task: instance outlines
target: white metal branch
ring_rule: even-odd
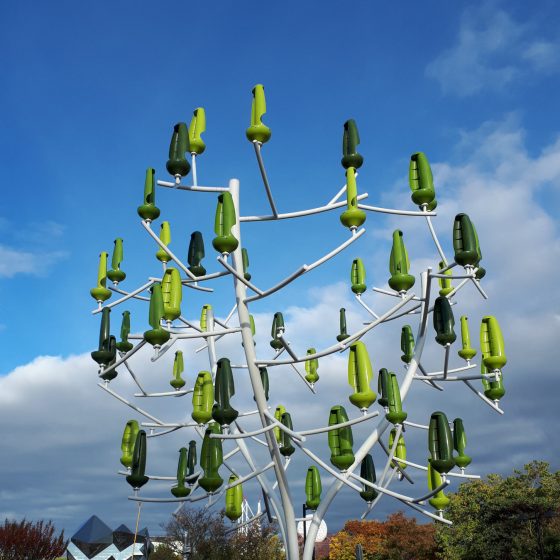
[[[445,347],[443,373],[443,380],[447,379],[448,373],[449,356],[450,352],[450,347],[451,345],[449,343],[445,345]]]
[[[425,430],[429,430],[429,427],[430,426],[417,423],[410,421],[406,420],[402,423],[404,423],[404,425],[411,427]]]
[[[378,483],[382,486],[384,481],[390,466],[391,466],[391,462],[394,458],[402,431],[402,426],[400,423],[397,427],[396,435],[395,436],[383,471],[381,476]]]
[[[236,327],[232,328],[226,329],[219,331],[215,331],[211,332],[207,331],[194,334],[182,333],[173,333],[174,337],[178,339],[192,339],[203,338],[220,337],[229,334],[237,333],[241,331],[241,327]]]
[[[188,390],[176,390],[164,392],[148,393],[135,393],[134,396],[136,397],[143,398],[162,397],[166,397],[170,396],[175,397],[179,397],[193,392],[193,388]]]
[[[257,521],[264,515],[266,514],[266,511],[262,511],[261,513],[257,514],[249,520],[242,523],[235,523],[233,527],[225,531],[225,534],[228,534],[234,531],[239,531],[240,529]]]
[[[417,503],[426,499],[438,492],[449,484],[449,480],[446,480],[437,488],[429,493],[420,497],[414,498],[392,491],[387,488],[371,482],[352,472],[349,472],[349,476],[365,485],[399,500],[408,503]]]
[[[477,289],[480,293],[484,299],[488,299],[488,296],[482,288],[479,281],[475,278],[473,278],[471,279]]]
[[[302,442],[306,440],[305,436],[286,427],[283,423],[279,422],[271,413],[267,411],[263,411],[264,416],[273,422],[274,427],[278,427],[279,429],[283,431],[295,440],[302,441]]]
[[[175,263],[189,278],[195,282],[198,282],[198,279],[182,262],[171,250],[167,245],[163,243],[151,228],[150,224],[146,220],[141,220],[141,224],[148,233],[156,242],[168,255]],[[213,289],[195,285],[188,284],[189,287],[203,291],[208,291],[212,293]]]
[[[131,350],[110,366],[106,368],[101,368],[98,375],[100,376],[104,374],[108,373],[114,370],[119,366],[124,363],[145,345],[147,341],[142,340]]]
[[[156,350],[156,353],[150,358],[151,362],[155,362],[168,352],[176,343],[179,339],[178,337],[172,337],[168,343],[167,343],[158,350]]]
[[[109,284],[108,288],[112,291],[116,293],[127,296],[130,293],[125,291],[121,289],[120,289],[115,286],[110,286]],[[149,301],[150,299],[149,297],[134,295],[133,298],[136,299],[144,301]],[[101,309],[103,308],[99,308],[99,309],[94,311],[96,311]]]
[[[298,357],[295,353],[291,348],[290,344],[283,336],[283,334],[279,334],[278,333],[277,338],[282,344],[287,353],[291,356],[293,360],[298,361]]]
[[[488,379],[488,377],[484,375],[471,375],[459,377],[460,376],[449,376],[445,377],[441,376],[434,376],[429,380],[423,377],[416,375],[414,379],[423,381],[428,382],[436,380],[442,382],[448,381],[451,382],[473,380]]]
[[[177,476],[149,475],[145,475],[151,480],[166,481],[177,481]],[[190,476],[185,477],[185,481],[189,482],[197,479],[202,473],[202,471],[198,471]],[[129,475],[130,471],[119,470],[117,474],[125,476]]]
[[[368,311],[368,313],[376,319],[379,319],[379,315],[376,314],[362,299],[360,294],[355,294],[355,298],[362,307]]]
[[[461,473],[450,472],[446,473],[446,477],[452,477],[470,479],[475,480],[482,478],[478,475],[472,475]],[[403,459],[399,459],[399,461],[413,468],[420,470],[427,471],[428,467]]]
[[[126,361],[124,364],[130,375],[135,383],[143,394],[147,394],[129,365]],[[122,353],[118,353],[121,355],[122,357]]]
[[[257,141],[253,141],[253,144],[258,164],[261,174],[266,193],[273,214],[277,219],[278,215],[278,211],[272,195],[272,193],[268,179],[261,152],[261,143]]]
[[[290,283],[300,276],[316,268],[332,258],[349,246],[362,236],[366,232],[365,228],[363,228],[354,234],[348,239],[337,247],[310,265],[304,264],[291,274],[274,286],[265,291],[256,290],[252,288],[257,294],[246,299],[247,303],[264,298],[276,292]]]
[[[402,461],[400,459],[396,461],[393,461],[393,465],[394,469],[392,470],[397,470],[403,478],[405,478],[410,484],[414,484],[414,482],[410,476],[406,472],[398,463]],[[388,457],[390,454],[390,450],[386,447],[381,437],[378,442],[380,446]],[[384,485],[387,487],[388,483]],[[394,475],[391,475],[391,479],[392,477]]]
[[[468,380],[464,380],[464,383],[483,401],[489,406],[497,412],[502,415],[504,414],[504,410],[500,409],[498,405],[489,399],[482,393],[475,388]]]
[[[358,208],[369,211],[374,212],[390,214],[409,216],[425,216],[426,214],[425,212],[416,211],[412,211],[393,209],[379,207],[361,204],[359,204]],[[432,212],[427,215],[429,216],[437,216],[437,213]]]
[[[344,350],[355,341],[362,337],[369,331],[381,323],[386,319],[392,315],[412,299],[413,295],[409,295],[402,300],[378,319],[370,323],[365,327],[352,334],[346,339],[322,351],[300,357],[295,362],[305,362],[312,359],[318,358]],[[255,365],[263,366],[286,365],[294,363],[294,361],[290,360],[278,361],[280,360],[257,360]]]
[[[153,427],[148,435],[147,433],[147,438],[151,438],[158,437],[174,432],[182,428],[180,427],[172,427],[174,428],[169,428],[158,432],[154,432]]]
[[[349,426],[366,421],[379,415],[379,411],[374,411],[374,412],[340,423],[329,426],[307,430],[300,431],[299,434],[303,436],[313,435],[323,433],[337,429]]]
[[[198,178],[197,169],[196,156],[197,156],[196,152],[191,152],[191,165],[193,181],[193,187],[198,187]]]
[[[337,203],[320,207],[304,210],[281,214],[277,216],[272,215],[252,216],[241,216],[239,220],[242,222],[254,222],[278,220],[296,218],[321,213],[343,207],[347,205],[347,201],[337,202]],[[357,200],[361,200],[368,197],[368,193],[365,193],[358,195]]]
[[[437,249],[441,259],[446,267],[448,266],[448,261],[446,258],[442,248],[440,244],[435,231],[431,222],[430,217],[426,211],[424,211],[424,215],[426,216],[426,220],[432,237]]]
[[[444,268],[438,270],[439,273],[443,273],[455,267],[456,266],[458,266],[456,262],[453,261],[445,266],[444,267]]]
[[[112,308],[118,305],[131,298],[134,298],[138,294],[148,289],[154,283],[151,279],[149,281],[135,290],[131,292],[127,293],[121,298],[101,307],[96,309],[92,311],[92,314],[96,314],[101,312],[105,308]],[[149,300],[149,298],[145,298],[143,299]]]
[[[213,193],[218,192],[226,192],[229,190],[227,187],[211,186],[200,186],[196,185],[190,186],[183,185],[172,182],[167,181],[157,180],[157,185],[178,190],[194,191],[201,192],[209,192]]]
[[[366,509],[361,516],[362,520],[366,518],[372,510],[377,504],[384,495],[383,493],[378,493],[377,497],[369,504]],[[384,487],[387,488],[391,482],[394,476],[398,469],[393,469]]]
[[[230,274],[226,271],[218,271],[220,272],[210,273],[203,276],[196,276],[196,280],[188,279],[182,279],[182,283],[186,285],[190,284],[194,282],[201,282],[218,278],[223,277]]]
[[[229,272],[234,275],[237,279],[248,287],[257,294],[262,295],[264,292],[255,286],[245,278],[242,274],[238,274],[236,270],[226,262],[224,258],[221,255],[217,257],[218,262]]]
[[[449,368],[448,373],[456,373],[469,370],[477,367],[477,364],[468,364],[468,365],[456,368],[450,369]],[[433,372],[423,373],[428,377],[433,377],[442,376],[444,373],[444,371],[435,371],[437,372]],[[421,365],[421,369],[423,370],[423,368]]]
[[[273,429],[278,426],[279,422],[275,422],[266,427],[249,432],[244,432],[232,434],[210,434],[210,439],[218,439],[225,440],[229,439],[250,438],[254,436],[262,434]]]
[[[421,364],[418,364],[418,368],[423,376],[425,377],[423,380],[424,383],[429,385],[435,389],[442,391],[444,390],[443,387],[439,386],[435,381],[428,378],[429,377],[425,371]],[[420,376],[416,375],[415,374],[414,378],[418,378]]]
[[[445,279],[452,280],[450,281],[457,280],[466,280],[473,279],[475,276],[471,273],[463,275],[458,275],[454,276],[438,273],[433,273],[431,278]]]
[[[307,449],[297,441],[293,441],[303,452],[325,470],[342,483],[354,490],[360,492],[362,491],[362,489],[348,480],[348,479],[336,471],[332,468],[316,455],[308,449]]]
[[[401,501],[406,505],[428,517],[440,522],[448,525],[452,525],[452,522],[446,519],[441,515],[437,515],[430,512],[413,503]]]
[[[327,204],[327,206],[329,206],[335,204],[346,191],[347,187],[347,184],[344,184],[344,185],[337,193]],[[355,172],[355,177],[357,177],[359,173]]]
[[[202,428],[206,426],[203,424],[199,424],[195,422],[171,423],[156,423],[156,424],[148,422],[143,422],[142,425],[143,427],[156,428],[160,427],[169,428],[177,428],[175,429],[184,428]]]
[[[236,305],[234,305],[234,306],[226,318],[223,322],[219,321],[215,318],[214,319],[216,323],[217,323],[224,328],[228,328],[228,324],[236,309]],[[198,352],[202,351],[207,348],[207,344],[195,349],[195,353],[200,353]],[[219,337],[216,337],[215,341],[217,341],[222,338],[221,334]],[[197,330],[201,331],[201,329],[197,328]]]
[[[421,304],[417,304],[412,307],[400,313],[394,315],[382,321],[384,323],[392,321],[404,316],[409,315],[417,314],[417,310],[421,307]]]
[[[401,298],[402,296],[397,292],[384,289],[375,287],[371,289],[375,292],[394,297]],[[422,301],[416,296],[415,295],[412,299],[415,301]]]
[[[446,295],[447,299],[449,299],[453,296],[470,281],[469,280],[468,278],[459,283],[451,292]]]
[[[126,399],[110,389],[103,383],[98,383],[98,386],[134,410],[140,414],[151,420],[156,423],[156,427],[166,427],[165,423],[154,416],[143,410],[126,400]]]
[[[254,471],[243,477],[239,477],[235,472],[231,471],[234,475],[238,477],[234,482],[228,484],[222,487],[219,491],[215,493],[211,496],[206,508],[210,507],[210,506],[215,504],[218,498],[225,493],[228,489],[233,488],[253,478],[262,474],[275,465],[272,461],[271,463],[262,468]],[[213,503],[210,501],[213,497],[214,499]]]
[[[315,389],[307,380],[303,374],[295,365],[296,364],[289,364],[302,380],[304,383],[313,394],[317,394]]]
[[[417,504],[425,501],[434,496],[440,491],[447,487],[450,483],[451,482],[447,479],[446,479],[438,486],[424,495],[420,497],[411,500],[411,503],[415,503]]]
[[[203,332],[202,329],[195,324],[185,318],[186,317],[180,316],[178,320],[183,323],[188,327],[198,332]]]
[[[286,472],[288,468],[291,463],[291,456],[290,458],[289,456],[285,458],[285,463],[284,461],[283,468],[284,472]],[[277,481],[273,484],[272,489],[275,490],[276,488],[278,483]]]

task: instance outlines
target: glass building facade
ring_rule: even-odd
[[[113,530],[100,519],[94,515],[83,524],[71,538],[66,552],[68,560],[147,560],[153,548],[148,532],[146,528],[139,531],[134,545],[134,532],[123,524]]]

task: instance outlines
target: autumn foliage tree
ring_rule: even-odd
[[[64,531],[57,535],[54,525],[50,521],[46,522],[42,521],[34,522],[23,520],[18,522],[6,519],[0,527],[0,560],[54,560],[64,554],[68,543],[64,538]]]
[[[329,549],[329,560],[355,560],[355,548],[358,543],[362,545],[365,560],[432,560],[436,555],[435,527],[431,524],[418,524],[415,519],[405,517],[401,511],[389,516],[385,522],[373,521],[348,521],[342,530],[331,539]]]

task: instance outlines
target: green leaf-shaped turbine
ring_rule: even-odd
[[[394,290],[400,293],[404,293],[410,289],[415,283],[415,278],[408,273],[410,265],[407,251],[403,239],[403,232],[396,229],[393,233],[393,241],[389,264],[389,268],[391,276],[388,281],[390,287]]]
[[[351,344],[348,359],[348,381],[355,392],[348,397],[351,403],[363,411],[368,409],[375,401],[377,394],[371,389],[370,385],[373,375],[373,371],[367,349],[363,342],[359,341]]]
[[[353,438],[351,426],[345,426],[337,428],[328,431],[328,442],[331,453],[330,461],[335,466],[341,470],[345,470],[352,465],[355,459],[353,452]],[[329,419],[329,426],[332,426],[348,422],[348,416],[343,406],[337,405],[331,408]]]
[[[372,456],[368,453],[366,454],[361,463],[360,470],[360,477],[365,480],[373,484],[376,484],[376,472]],[[378,496],[378,492],[370,486],[362,483],[363,488],[359,496],[369,504]]]
[[[225,515],[233,522],[240,518],[242,514],[243,491],[242,484],[236,484],[236,485],[227,489],[225,499]],[[234,484],[239,478],[235,475],[231,475],[228,481],[228,485]]]
[[[312,510],[316,510],[320,502],[321,498],[322,486],[320,474],[318,468],[315,466],[310,466],[307,471],[305,484],[306,498],[306,507]]]
[[[151,168],[147,168],[144,187],[144,201],[142,205],[138,207],[137,212],[143,220],[150,222],[158,218],[160,214],[160,210],[155,205],[155,169]]]
[[[189,269],[191,273],[198,277],[206,275],[206,269],[202,266],[201,262],[205,255],[204,243],[202,233],[199,231],[194,231],[191,235],[188,252],[188,259]]]
[[[221,428],[217,423],[213,422],[208,427],[205,432],[201,450],[200,465],[203,471],[203,475],[198,481],[199,485],[208,492],[215,492],[223,484],[223,480],[219,474],[219,469],[223,462],[222,439],[209,438],[211,434],[221,434]]]
[[[190,172],[190,165],[186,158],[186,153],[190,151],[189,146],[189,136],[186,123],[180,122],[175,125],[172,136],[169,149],[169,158],[166,164],[167,171],[174,177],[184,177]]]
[[[266,103],[264,90],[264,86],[261,84],[257,84],[252,91],[251,123],[246,131],[246,135],[249,141],[252,142],[266,143],[271,137],[271,129],[262,122],[262,118],[266,111]]]
[[[362,155],[358,153],[357,148],[360,142],[359,132],[356,123],[353,119],[350,119],[344,123],[343,130],[343,135],[342,150],[343,156],[341,162],[342,166],[346,169],[350,167],[357,169],[361,167],[363,163],[363,159]]]
[[[98,303],[102,303],[111,297],[111,291],[106,287],[107,271],[107,267],[108,253],[104,252],[100,252],[100,257],[98,269],[97,282],[96,286],[90,290],[90,294]]]
[[[157,283],[152,286],[151,291],[149,311],[149,323],[153,328],[144,332],[144,339],[155,348],[158,348],[170,339],[170,333],[162,328],[161,321],[164,316],[164,311],[162,289],[160,283]]]
[[[418,152],[411,155],[409,170],[409,183],[412,194],[412,201],[419,206],[427,205],[427,210],[434,210],[437,204],[435,197],[435,192],[432,173],[427,157],[424,153]]]
[[[120,461],[122,465],[128,468],[132,468],[133,458],[133,453],[137,435],[139,431],[139,423],[135,420],[130,420],[126,423],[121,442],[121,456]]]
[[[433,469],[441,474],[445,474],[454,467],[455,463],[453,457],[453,438],[446,415],[442,412],[438,411],[431,414],[428,433],[429,437],[429,449],[431,456],[429,461]]]
[[[232,253],[238,246],[238,240],[233,236],[232,229],[236,222],[235,209],[231,193],[225,192],[218,196],[218,202],[216,210],[214,231],[216,235],[212,242],[213,246],[219,253],[226,254]]]
[[[116,285],[121,282],[126,278],[126,273],[120,269],[120,265],[123,259],[123,242],[122,238],[118,238],[114,240],[114,247],[112,259],[112,268],[107,273],[107,277]]]
[[[193,154],[200,155],[204,152],[206,147],[205,143],[201,137],[202,133],[206,131],[206,120],[204,108],[199,107],[193,111],[193,116],[190,123],[188,131],[189,141],[189,151]]]
[[[238,416],[238,411],[231,406],[230,399],[235,393],[234,381],[230,361],[228,358],[220,358],[217,363],[214,392],[215,398],[215,403],[212,410],[212,418],[221,426],[225,426],[230,424],[236,420]]]
[[[131,468],[131,473],[126,478],[127,482],[132,486],[134,490],[137,490],[143,486],[148,482],[149,477],[145,475],[146,461],[147,445],[146,432],[140,429],[137,433],[133,453],[133,458]]]

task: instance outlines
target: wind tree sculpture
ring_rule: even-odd
[[[448,524],[443,512],[449,500],[443,492],[453,478],[480,478],[464,472],[472,459],[465,453],[466,437],[462,419],[449,420],[441,410],[431,413],[428,425],[408,421],[403,405],[414,382],[424,383],[440,392],[448,382],[461,382],[489,407],[502,415],[499,402],[504,393],[502,369],[506,362],[503,338],[496,318],[483,316],[480,330],[481,372],[476,373],[467,317],[460,317],[461,345],[458,355],[465,363],[461,367],[449,368],[451,346],[456,342],[453,299],[466,284],[473,284],[484,299],[488,298],[480,283],[485,274],[477,232],[467,214],[457,214],[452,228],[454,259],[447,259],[431,222],[437,204],[430,165],[423,152],[411,155],[409,177],[412,199],[418,210],[397,210],[365,205],[366,193],[358,194],[356,178],[364,158],[358,153],[359,135],[354,119],[344,123],[342,164],[347,182],[324,206],[284,213],[278,210],[263,162],[262,147],[271,137],[271,130],[261,121],[266,109],[263,85],[253,88],[251,123],[245,134],[253,146],[272,214],[264,215],[241,215],[239,180],[231,179],[227,186],[200,186],[197,177],[197,160],[204,151],[205,111],[197,107],[189,127],[184,123],[175,124],[166,167],[174,181],[156,180],[154,168],[147,169],[143,203],[138,209],[142,226],[159,247],[156,256],[163,264],[164,273],[129,292],[122,290],[123,239],[115,239],[111,270],[107,270],[108,253],[101,253],[97,286],[90,291],[101,317],[99,347],[91,356],[99,365],[100,387],[146,420],[140,424],[135,418],[127,422],[122,439],[122,473],[135,492],[129,499],[144,502],[192,502],[208,499],[211,505],[225,494],[225,514],[234,521],[242,516],[243,484],[256,478],[265,498],[265,510],[243,523],[251,523],[265,513],[278,524],[289,560],[299,558],[294,501],[286,471],[295,451],[305,454],[312,463],[307,472],[305,487],[306,507],[315,511],[308,531],[302,559],[310,560],[319,525],[338,492],[347,485],[367,503],[364,518],[385,494],[428,517]],[[363,226],[369,211],[425,220],[440,258],[436,273],[430,267],[420,274],[419,293],[412,293],[417,279],[409,273],[409,261],[402,230],[394,230],[389,261],[389,289],[372,288],[396,304],[377,315],[362,298],[367,289],[365,268],[361,258],[354,259],[350,270],[351,288],[369,318],[358,331],[347,333],[345,308],[340,309],[340,324],[335,343],[321,350],[311,349],[299,356],[285,337],[286,327],[281,311],[274,314],[271,336],[272,356],[257,356],[251,307],[356,243],[365,233]],[[340,223],[349,230],[349,239],[311,264],[305,264],[267,290],[257,287],[248,271],[249,259],[243,244],[241,224],[300,218],[341,208]],[[348,357],[349,402],[361,412],[351,420],[344,406],[334,402],[326,426],[298,431],[286,406],[269,404],[269,369],[285,366],[299,373],[292,379],[316,393],[321,359],[345,351]],[[186,265],[170,248],[170,223],[162,222],[159,237],[151,227],[161,213],[156,204],[156,186],[194,193],[217,193],[214,246],[220,271],[208,273],[202,263],[206,251],[200,231],[192,232]],[[182,376],[185,368],[182,350],[176,350],[169,391],[149,394],[127,361],[145,345],[154,347],[153,363],[184,339],[201,339],[208,354],[208,370],[199,372],[190,389]],[[411,324],[403,324],[400,343],[405,371],[401,377],[383,367],[378,371],[377,396],[372,386],[374,372],[363,337],[375,328],[396,319],[418,323],[415,337]],[[165,422],[134,404],[109,387],[120,365],[125,367],[141,392],[135,395],[143,398],[192,396],[191,422]],[[182,288],[213,292],[207,285],[223,275],[232,278],[236,304],[224,320],[217,319],[211,305],[203,305],[199,323],[184,318],[181,311]],[[177,476],[146,475],[147,439],[179,430],[190,432],[193,438],[179,453]],[[132,298],[149,302],[148,329],[142,334],[130,334],[130,311],[123,311],[119,342],[110,332],[110,310]],[[424,465],[407,459],[404,428],[427,432],[430,457]],[[422,354],[430,332],[430,321],[443,352],[443,370],[428,373],[422,365]],[[420,469],[427,473],[428,491],[414,497],[388,488],[395,480],[413,482],[406,469]],[[237,411],[231,404],[236,382],[248,373],[257,410]],[[236,365],[217,351],[220,338],[236,338],[242,345],[244,362]],[[150,479],[169,481],[172,497],[148,498],[138,492]],[[309,449],[308,438],[324,435],[330,451],[330,465]],[[354,445],[352,426],[362,422],[374,423],[361,445]],[[254,445],[266,445],[271,458],[267,464],[258,464],[254,457]],[[377,474],[370,451],[377,443],[387,460]],[[249,469],[244,474],[232,466],[230,459],[239,452]],[[334,479],[323,495],[321,471]],[[249,430],[246,426],[251,416],[260,420],[261,428]],[[223,465],[232,473],[226,485],[219,470]],[[192,186],[180,182],[192,170]],[[107,304],[114,292],[123,296]],[[381,409],[369,412],[377,399]],[[435,511],[422,507],[428,501]],[[482,382],[481,391],[472,382]]]

